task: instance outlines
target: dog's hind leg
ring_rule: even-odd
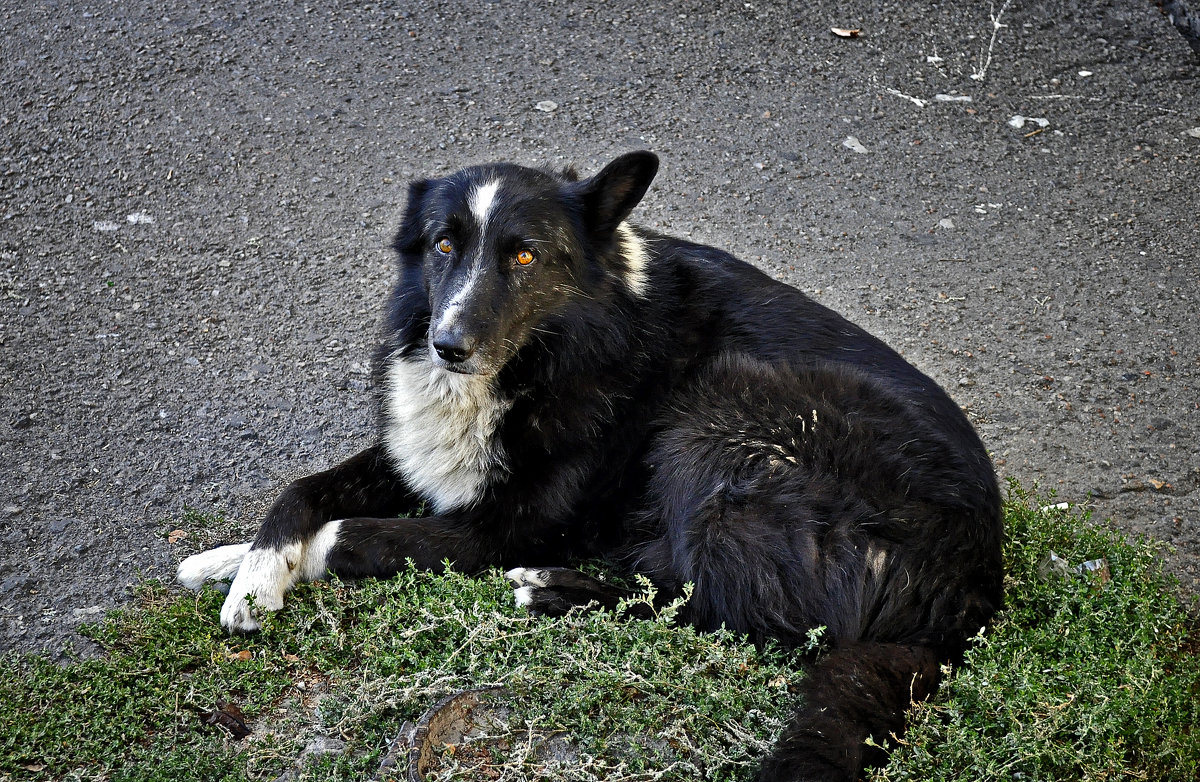
[[[506,572],[505,576],[513,586],[516,603],[535,615],[560,616],[575,608],[594,607],[612,610],[616,608],[622,600],[632,596],[630,592],[577,571],[566,568],[549,567],[545,568],[515,568]],[[629,604],[629,613],[636,618],[651,618],[652,608],[644,603]]]
[[[886,760],[886,748],[903,732],[906,711],[911,703],[931,696],[940,678],[939,653],[929,647],[867,641],[847,644],[833,649],[816,664],[802,683],[805,704],[785,728],[773,752],[762,762],[755,782],[856,782],[864,765],[876,765]]]
[[[258,629],[257,613],[282,608],[284,594],[298,582],[323,577],[331,549],[339,534],[337,519],[353,516],[395,516],[412,500],[409,491],[391,469],[380,445],[366,450],[331,469],[296,481],[287,487],[268,512],[254,543],[221,547],[186,558],[180,563],[177,578],[183,585],[197,590],[206,582],[234,578],[220,616],[223,626],[231,631],[248,632]]]

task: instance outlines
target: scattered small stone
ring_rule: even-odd
[[[117,223],[110,221],[93,221],[92,226],[93,230],[98,232],[105,233],[114,232],[120,229]]]
[[[848,136],[843,142],[843,146],[859,154],[867,154],[868,152],[867,148],[854,136]]]
[[[955,230],[955,225],[952,219],[948,218],[942,218],[937,224],[939,228],[946,230]]]
[[[28,577],[23,575],[17,575],[9,578],[0,583],[0,594],[3,594],[15,591],[30,584],[32,580]]]
[[[964,95],[952,95],[941,93],[939,93],[934,95],[934,100],[940,102],[973,102],[973,100],[970,96]]]
[[[1194,138],[1200,138],[1200,127],[1195,127],[1186,130],[1185,134]]]
[[[50,522],[47,528],[49,533],[56,535],[63,533],[68,528],[72,521],[68,519],[57,519]]]
[[[535,106],[537,110],[548,113],[554,112],[558,108],[558,104],[556,102],[549,100],[543,100],[538,102]]]
[[[129,224],[138,225],[152,224],[155,222],[155,218],[151,215],[144,212],[135,212],[127,215],[126,220]]]
[[[911,102],[920,108],[923,108],[928,105],[929,101],[918,97],[911,96],[893,88],[887,88],[888,93],[907,100]]]
[[[1015,115],[1008,121],[1008,125],[1016,129],[1020,129],[1024,127],[1026,123],[1033,123],[1042,128],[1048,127],[1050,121],[1046,118],[1038,117],[1027,117],[1020,115]]]

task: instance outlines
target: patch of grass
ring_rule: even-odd
[[[140,587],[139,602],[85,631],[105,649],[104,655],[59,666],[40,657],[0,657],[0,779],[223,780],[275,779],[320,735],[341,741],[341,753],[305,755],[297,780],[362,780],[371,777],[398,730],[444,695],[472,687],[499,685],[486,736],[447,749],[438,760],[437,778],[747,780],[795,705],[792,688],[800,669],[798,658],[773,649],[757,650],[731,634],[700,634],[662,622],[629,621],[609,613],[580,613],[556,620],[531,618],[513,605],[510,589],[497,571],[475,578],[407,572],[387,581],[323,582],[302,586],[256,636],[228,638],[217,624],[222,595],[210,589],[197,596],[151,582]],[[1200,754],[1200,674],[1194,630],[1148,545],[1126,542],[1077,515],[1038,508],[1043,501],[1014,489],[1008,504],[1009,605],[992,632],[972,649],[968,665],[954,673],[933,702],[916,707],[911,729],[885,769],[873,772],[872,779],[1007,780],[1193,779]],[[1051,550],[1072,564],[1103,557],[1109,562],[1111,581],[1081,576],[1039,576],[1039,566]],[[239,707],[252,734],[241,741],[205,719],[225,700]]]
[[[1013,487],[1007,507],[1007,608],[985,638],[979,641],[933,702],[916,706],[902,747],[892,755],[888,767],[870,776],[874,782],[905,780],[1200,780],[1200,635],[1148,542],[1129,542],[1107,529],[1091,524],[1088,517],[1041,505],[1047,501]],[[1112,579],[1075,573],[1079,564],[1104,558]],[[1066,575],[1050,573],[1044,563],[1051,551],[1071,565]]]
[[[513,756],[498,764],[520,779],[649,779],[666,766],[675,770],[662,778],[740,779],[782,724],[796,661],[777,651],[761,652],[729,634],[701,634],[666,623],[616,620],[611,613],[581,613],[558,620],[533,619],[513,604],[511,589],[497,571],[478,578],[410,572],[385,581],[369,580],[350,585],[335,581],[303,585],[256,636],[227,638],[216,621],[223,596],[211,589],[193,597],[151,582],[141,586],[139,607],[117,612],[86,632],[106,649],[102,657],[59,666],[37,657],[0,660],[0,779],[90,778],[157,780],[272,779],[290,766],[309,740],[320,734],[346,741],[346,753],[309,760],[300,779],[361,780],[375,772],[384,751],[405,720],[414,720],[442,695],[481,685],[505,686],[506,730],[497,746],[511,748]],[[203,719],[222,700],[237,704],[254,733],[240,743]],[[537,751],[563,735],[574,737],[567,762]],[[453,775],[456,759],[448,757],[443,771]],[[641,740],[651,727],[654,740]]]
[[[199,729],[199,714],[212,709],[217,698],[240,698],[252,709],[268,708],[288,684],[285,673],[256,661],[227,661],[229,642],[216,638],[201,612],[219,609],[219,601],[209,594],[196,601],[172,596],[161,585],[147,584],[140,588],[141,607],[117,613],[104,623],[87,631],[108,650],[104,656],[61,666],[38,656],[0,658],[0,776],[16,779],[56,778],[74,772],[83,779],[102,776],[113,780],[147,778],[187,778],[186,768],[212,769],[205,779],[244,779],[245,755],[243,749]]]

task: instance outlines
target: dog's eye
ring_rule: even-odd
[[[441,237],[436,243],[436,249],[443,254],[450,254],[454,248],[453,244],[447,237]]]
[[[521,249],[516,256],[517,263],[524,266],[532,263],[536,259],[533,251],[526,249]]]

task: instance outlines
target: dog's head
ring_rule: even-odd
[[[395,245],[401,257],[405,305],[425,328],[408,339],[415,356],[425,351],[433,365],[467,375],[494,375],[538,331],[564,312],[570,301],[619,294],[643,295],[646,283],[645,258],[641,243],[623,221],[645,193],[657,170],[658,158],[649,152],[633,152],[618,158],[593,177],[579,181],[570,172],[559,174],[506,164],[471,167],[443,179],[417,181],[411,185],[408,204]]]

